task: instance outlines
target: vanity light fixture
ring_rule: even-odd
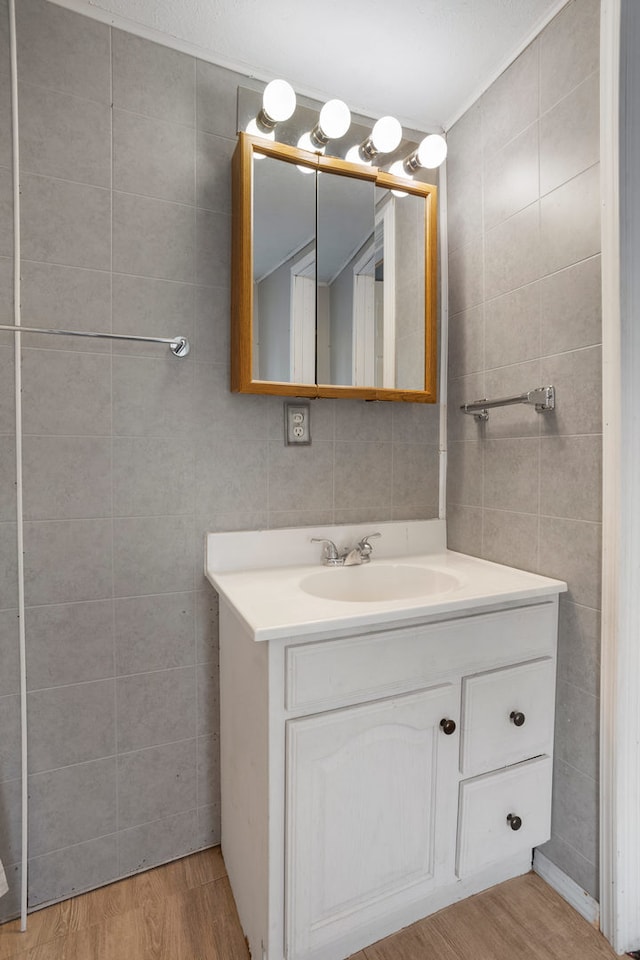
[[[400,144],[402,137],[402,128],[398,120],[391,116],[386,116],[379,119],[374,126],[368,138],[359,145],[351,148],[346,155],[346,159],[351,162],[359,162],[365,164],[371,163],[379,153],[392,153]]]
[[[275,141],[275,131],[265,132],[258,126],[257,119],[253,118],[247,125],[245,132],[253,136],[259,136],[266,140],[273,142]],[[266,155],[259,152],[254,152],[254,158],[256,161],[266,159]]]
[[[297,144],[298,148],[309,152],[324,153],[324,147],[319,148],[315,146],[312,140],[310,132],[306,132],[298,139]]]
[[[347,132],[351,124],[351,114],[347,105],[339,99],[332,99],[324,104],[320,112],[318,121],[312,130],[302,134],[297,143],[298,148],[311,152],[323,154],[327,143],[332,139],[339,139]],[[313,172],[311,168],[298,166],[299,171],[306,174]]]
[[[294,90],[286,80],[276,79],[267,84],[263,93],[262,106],[257,116],[251,119],[247,125],[246,132],[251,135],[261,137],[272,142],[275,140],[275,127],[277,123],[287,120],[293,115],[296,105],[296,96]],[[256,159],[264,159],[264,155],[255,153]]]
[[[273,142],[275,139],[275,130],[265,131],[259,126],[257,118],[253,118],[246,126],[246,132],[253,136],[258,136]]]
[[[318,121],[308,136],[315,150],[323,149],[331,139],[339,139],[345,135],[351,124],[351,114],[347,105],[339,99],[332,99],[324,104],[320,112]]]
[[[403,161],[396,161],[389,167],[389,173],[397,177],[407,180],[413,180],[413,178],[405,169]],[[391,193],[396,197],[400,198],[408,196],[407,192],[399,190],[392,190]]]
[[[287,121],[293,114],[296,107],[296,95],[292,87],[286,80],[276,79],[267,84],[263,93],[262,107],[256,118],[257,127],[267,133],[272,132],[278,122]]]
[[[360,144],[350,148],[346,153],[345,158],[347,162],[356,163],[366,166],[371,166],[371,161],[362,157]]]
[[[407,173],[412,173],[421,168],[431,169],[435,169],[440,166],[447,156],[447,144],[445,138],[438,134],[431,134],[424,138],[415,151],[402,161],[404,168]]]
[[[320,148],[317,148],[312,141],[310,132],[306,132],[301,136],[297,142],[298,148],[309,152],[324,153],[324,147]],[[301,165],[297,165],[297,169],[303,174],[310,174],[314,172],[314,168]]]
[[[392,175],[409,180],[413,179],[412,174],[421,168],[435,169],[441,165],[447,154],[447,144],[445,138],[438,134],[431,134],[424,138],[415,151],[402,161],[396,161],[390,166],[389,171]],[[408,196],[404,191],[391,190],[393,194],[398,197]]]
[[[332,139],[339,139],[347,132],[351,124],[351,114],[347,105],[339,99],[333,99],[324,104],[320,112],[318,121],[312,130],[304,133],[299,139],[297,145],[300,149],[323,154],[327,143]]]

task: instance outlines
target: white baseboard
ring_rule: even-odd
[[[534,852],[533,870],[580,914],[593,925],[599,928],[600,916],[600,907],[598,902],[585,891],[579,885],[543,854],[537,848]]]

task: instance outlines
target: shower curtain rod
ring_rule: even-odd
[[[55,335],[72,336],[142,342],[164,343],[169,345],[173,355],[179,358],[185,357],[190,352],[190,345],[188,339],[181,336],[170,338],[101,333],[28,327],[20,325],[8,325],[0,324],[0,330],[4,330],[25,333],[35,333]]]

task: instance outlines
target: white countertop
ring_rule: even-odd
[[[553,597],[568,588],[564,582],[486,561],[444,549],[444,520],[401,523],[368,524],[346,527],[298,528],[287,530],[208,534],[205,573],[215,588],[231,605],[257,641],[318,635],[345,629],[387,625],[437,616],[461,614],[487,607]],[[382,531],[382,538],[375,542],[374,558],[368,566],[419,567],[455,576],[458,584],[445,592],[402,599],[357,601],[328,599],[311,595],[299,585],[308,576],[326,570],[328,576],[337,577],[343,572],[368,568],[340,568],[329,570],[320,564],[320,544],[309,544],[312,536],[328,536],[339,544],[351,544],[374,529]],[[278,566],[284,557],[294,560],[290,566]],[[309,555],[316,557],[315,562],[309,562]]]

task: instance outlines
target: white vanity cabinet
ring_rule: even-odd
[[[342,960],[366,945],[457,900],[530,869],[532,848],[549,838],[558,593],[548,596],[419,617],[405,625],[389,622],[377,627],[328,629],[259,642],[233,606],[221,595],[221,712],[222,848],[243,927],[255,960]]]

